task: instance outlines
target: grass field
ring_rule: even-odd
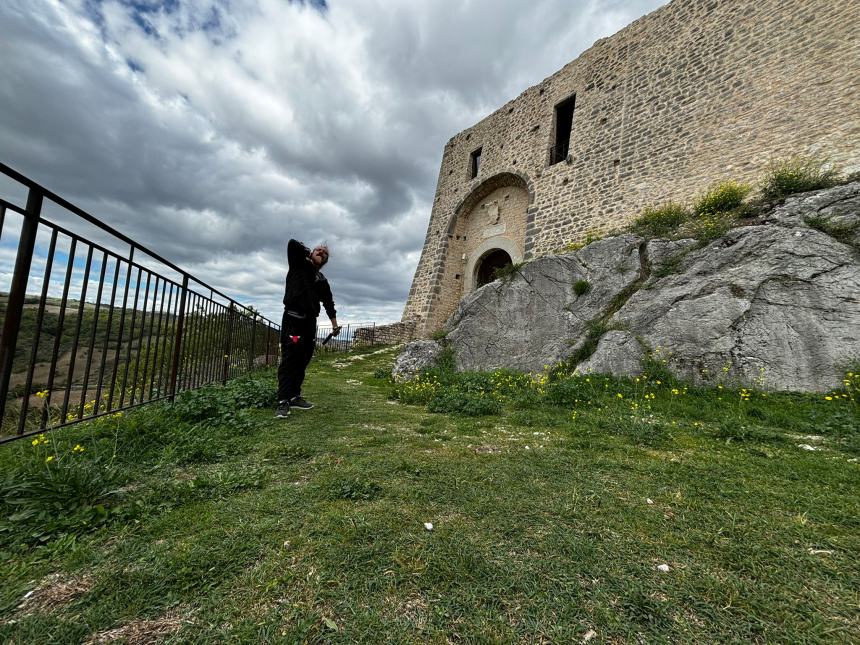
[[[667,380],[658,370],[637,382],[590,377],[528,378],[507,374],[457,377],[441,373],[397,391],[382,374],[395,355],[391,349],[315,358],[304,393],[318,408],[279,420],[272,418],[274,380],[271,372],[183,397],[173,408],[159,405],[0,449],[0,580],[0,641],[13,643],[146,641],[191,642],[592,642],[857,642],[860,624],[860,420],[856,390],[809,396],[768,394],[733,388],[697,389]]]

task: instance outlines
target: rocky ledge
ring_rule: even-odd
[[[451,348],[459,370],[493,370],[501,367],[534,372],[562,361],[576,361],[578,371],[627,375],[641,373],[644,357],[660,360],[674,375],[696,383],[711,384],[722,382],[774,390],[821,391],[840,385],[844,372],[860,362],[860,181],[825,190],[793,196],[752,225],[737,227],[704,246],[693,240],[648,240],[628,234],[598,240],[573,253],[533,260],[509,277],[486,285],[464,298],[445,326],[446,337],[438,343]],[[399,379],[429,363],[437,353],[426,340],[407,348],[398,360]],[[415,359],[416,350],[426,359]]]

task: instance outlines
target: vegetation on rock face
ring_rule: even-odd
[[[314,359],[304,393],[318,407],[285,420],[272,419],[273,371],[185,396],[176,406],[158,404],[0,448],[2,531],[0,535],[0,640],[7,642],[81,642],[117,629],[161,625],[163,637],[182,642],[414,642],[464,640],[580,642],[592,629],[604,641],[699,642],[724,641],[809,642],[848,641],[859,628],[853,582],[858,577],[856,520],[860,507],[856,493],[860,375],[849,370],[842,387],[822,395],[771,394],[731,384],[703,389],[668,379],[657,356],[641,378],[615,379],[557,369],[534,375],[511,372],[455,375],[449,365],[430,372],[416,385],[395,385],[401,403],[413,392],[415,406],[389,401],[391,351],[369,350]],[[34,470],[62,467],[66,471],[53,487],[30,485]],[[15,514],[28,508],[45,514],[38,519]]]
[[[559,249],[558,253],[569,253],[574,252],[588,245],[605,237],[605,235],[596,230],[588,230],[583,241],[575,243],[570,243]]]
[[[788,159],[774,161],[769,166],[762,181],[761,194],[764,200],[774,200],[781,199],[791,194],[832,187],[838,183],[839,179],[838,169],[826,161],[820,159],[800,156],[795,156]]]
[[[591,290],[591,284],[586,280],[577,280],[574,284],[574,292],[579,296],[585,295],[587,293]]]
[[[724,181],[713,186],[693,203],[693,212],[699,216],[730,212],[739,207],[752,189],[749,185],[733,181]]]
[[[643,210],[642,214],[631,223],[629,230],[634,233],[646,237],[664,237],[670,235],[682,224],[690,218],[690,211],[683,205],[672,201],[657,207],[648,207]]]
[[[717,183],[696,199],[690,210],[683,204],[669,202],[659,207],[647,207],[626,229],[633,233],[647,238],[670,237],[687,237],[709,242],[722,236],[730,229],[760,214],[765,202],[772,202],[796,193],[832,187],[840,181],[838,170],[827,162],[814,158],[796,156],[789,159],[775,161],[769,165],[756,193],[750,185],[732,180]],[[836,232],[844,236],[853,234],[853,230]],[[754,195],[751,201],[745,201],[750,195]]]
[[[526,263],[524,262],[518,262],[496,268],[493,274],[494,279],[508,280],[518,273]]]

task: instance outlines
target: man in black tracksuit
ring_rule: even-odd
[[[335,331],[338,327],[332,294],[328,282],[319,269],[327,263],[329,255],[326,245],[319,245],[311,251],[300,242],[290,239],[287,249],[289,270],[286,279],[281,337],[281,360],[278,370],[278,396],[279,404],[276,417],[287,417],[291,408],[307,410],[314,406],[300,396],[306,370],[314,351],[316,331],[316,320],[320,312],[320,302],[324,307]]]

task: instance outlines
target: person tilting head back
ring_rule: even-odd
[[[316,322],[322,304],[330,320],[335,334],[339,328],[336,317],[336,312],[330,286],[320,270],[329,261],[329,247],[323,243],[310,250],[300,242],[290,239],[287,249],[288,262],[281,333],[281,360],[278,370],[278,406],[276,417],[287,417],[291,409],[309,410],[314,407],[300,395],[307,367],[313,355],[316,333]]]

